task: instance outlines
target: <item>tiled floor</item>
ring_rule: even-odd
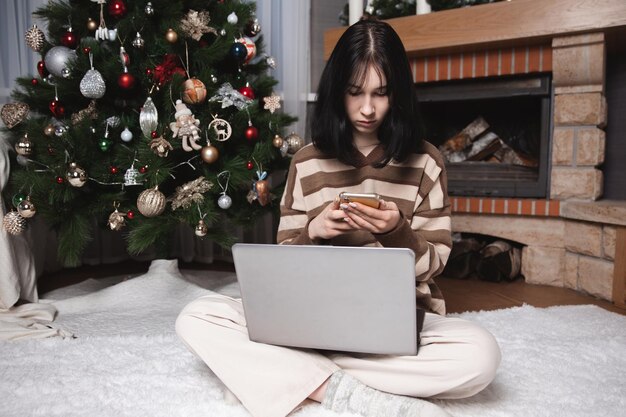
[[[588,304],[594,304],[611,311],[626,315],[626,309],[618,307],[609,302],[585,295],[570,289],[528,284],[521,280],[510,282],[495,283],[473,279],[461,280],[439,277],[437,281],[446,299],[447,309],[449,313],[483,310],[492,310],[524,305],[524,303],[539,307],[545,307],[557,305]],[[128,274],[139,274],[148,270],[149,262],[126,261],[118,264],[91,266],[87,266],[59,271],[42,276],[39,280],[39,293],[42,294],[50,290],[79,282],[87,278],[100,278],[108,276]],[[222,262],[209,265],[180,263],[179,268],[186,269],[234,270],[232,264]]]

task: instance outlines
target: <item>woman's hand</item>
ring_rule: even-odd
[[[337,199],[331,203],[317,216],[309,223],[308,231],[310,239],[330,239],[355,229],[347,220],[346,212],[339,207],[339,199]]]
[[[379,234],[388,232],[394,229],[398,224],[401,218],[399,210],[396,203],[382,200],[378,209],[358,203],[353,202],[341,204],[340,207],[347,216],[345,222],[355,229],[365,230],[374,233]]]

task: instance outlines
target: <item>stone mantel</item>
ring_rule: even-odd
[[[546,42],[555,37],[594,32],[604,32],[608,37],[626,35],[626,0],[511,0],[462,8],[386,20],[398,33],[403,42],[409,56],[417,56],[482,49],[522,43],[527,44]],[[346,28],[342,27],[328,30],[324,35],[324,54],[327,59],[337,41]]]

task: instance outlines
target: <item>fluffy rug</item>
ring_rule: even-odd
[[[76,334],[74,339],[57,338],[0,343],[0,416],[182,416],[243,417],[249,415],[242,406],[224,401],[222,385],[205,365],[185,348],[174,333],[174,322],[178,313],[186,303],[210,291],[236,295],[238,290],[232,273],[189,271],[178,272],[175,261],[154,261],[148,274],[134,278],[114,277],[103,280],[91,280],[44,295],[60,310],[54,325]],[[525,306],[504,310],[460,314],[464,318],[480,322],[496,336],[502,349],[503,361],[495,381],[483,392],[470,399],[437,402],[456,417],[564,416],[577,417],[624,415],[626,407],[626,318],[594,306],[567,306],[542,309]],[[313,404],[296,413],[296,417],[330,417],[338,415]]]

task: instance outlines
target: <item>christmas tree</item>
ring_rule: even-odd
[[[16,234],[24,230],[30,217],[40,216],[59,233],[59,259],[69,266],[80,264],[80,256],[89,240],[94,217],[100,226],[126,234],[129,253],[138,254],[152,246],[165,255],[168,234],[181,222],[195,228],[196,235],[227,247],[233,243],[225,227],[230,224],[252,225],[259,216],[277,209],[281,191],[279,183],[271,191],[266,175],[288,167],[288,156],[302,146],[302,139],[294,134],[284,138],[284,127],[295,120],[280,111],[280,98],[273,90],[277,82],[271,75],[275,60],[263,52],[263,39],[253,3],[236,1],[178,0],[67,0],[51,2],[36,11],[34,16],[47,22],[47,35],[34,25],[24,36],[28,46],[42,55],[37,67],[38,76],[20,77],[12,94],[12,102],[2,107],[1,115],[6,127],[3,135],[15,143],[9,186],[4,190],[4,200],[13,206],[2,223],[5,231]]]

